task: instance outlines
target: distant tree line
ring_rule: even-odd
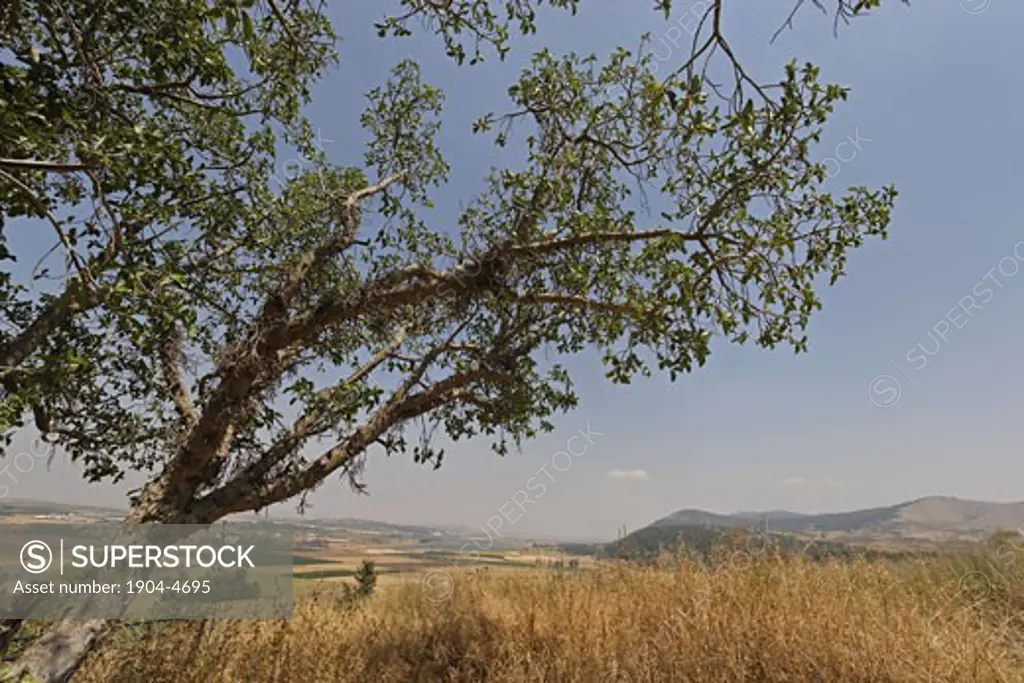
[[[651,564],[667,555],[684,560],[690,560],[700,563],[713,563],[720,555],[743,551],[753,555],[780,556],[786,558],[802,556],[814,561],[832,559],[877,561],[881,559],[904,559],[920,556],[922,551],[883,551],[830,540],[771,532],[754,532],[746,529],[687,525],[644,528],[610,543],[598,544],[566,544],[560,548],[567,553]]]

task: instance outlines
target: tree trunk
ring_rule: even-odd
[[[56,622],[41,636],[33,642],[9,668],[0,670],[0,683],[12,683],[24,681],[34,683],[66,683],[84,662],[89,653],[104,641],[120,620],[112,618],[95,619],[65,620]],[[208,520],[187,511],[187,506],[169,507],[166,502],[168,495],[160,478],[147,484],[141,497],[124,521],[126,525],[149,523],[157,525],[170,524],[209,524],[224,515],[219,511],[211,512]],[[157,532],[164,543],[181,534],[171,536]]]
[[[0,654],[7,655],[14,637],[18,633],[23,622],[23,619],[2,619],[0,622]]]
[[[66,683],[93,649],[111,630],[116,621],[109,619],[93,619],[78,621],[63,621],[55,624],[27,648],[15,663],[5,671],[2,680],[14,682],[25,680],[35,683]]]

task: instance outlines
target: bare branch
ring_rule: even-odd
[[[199,418],[191,399],[190,393],[182,375],[179,364],[179,360],[182,354],[180,332],[176,326],[172,326],[167,332],[165,341],[160,350],[160,358],[162,366],[164,379],[172,395],[173,400],[186,428],[190,429],[197,423]]]
[[[74,250],[58,219],[51,213],[46,204],[34,191],[14,176],[0,168],[0,176],[7,180],[30,198],[37,207],[41,215],[47,219],[54,228],[62,245],[67,253],[69,259],[75,267],[84,283],[91,287],[93,283],[86,267],[81,261],[79,254]]]
[[[282,29],[293,43],[299,43],[293,31],[289,21],[283,12],[274,0],[267,0],[267,1],[272,13],[282,25]]]
[[[258,378],[279,376],[275,369],[293,357],[298,346],[295,342],[309,339],[290,334],[289,319],[282,320],[292,299],[311,272],[351,244],[358,230],[358,201],[383,191],[406,175],[403,171],[349,194],[343,206],[342,223],[345,229],[341,234],[325,240],[315,249],[305,253],[292,268],[285,283],[279,290],[268,297],[250,335],[236,347],[236,352],[227,354],[215,371],[221,378],[220,385],[207,403],[199,420],[191,431],[177,456],[170,461],[161,476],[162,484],[151,491],[171,487],[181,499],[191,498],[202,483],[202,473],[224,443],[231,428],[247,409],[248,400],[259,386]],[[313,334],[323,329],[323,324],[301,328],[305,332]]]
[[[100,167],[94,164],[70,163],[45,160],[17,159],[0,158],[0,168],[5,168],[15,170],[23,170],[62,173],[72,173],[95,169]]]
[[[426,413],[449,401],[464,397],[464,388],[473,382],[494,375],[493,371],[483,368],[474,369],[454,374],[421,391],[396,400],[400,394],[397,390],[390,400],[365,423],[356,429],[343,441],[324,453],[302,470],[281,475],[273,481],[263,484],[238,478],[195,503],[195,513],[201,520],[211,516],[215,518],[231,513],[263,508],[289,498],[318,484],[328,476],[356,458],[368,447],[397,425]]]
[[[319,392],[307,410],[282,437],[275,442],[255,461],[233,478],[240,481],[259,482],[278,464],[295,451],[308,439],[319,431],[319,425],[325,413],[325,403],[337,387],[332,386]],[[391,343],[372,357],[369,361],[360,367],[343,382],[341,386],[353,386],[368,376],[387,359],[388,355],[401,346],[407,335],[407,328],[400,328]]]
[[[299,288],[313,270],[349,247],[354,241],[359,228],[358,205],[362,199],[384,191],[387,187],[405,177],[405,170],[392,175],[371,186],[352,192],[342,205],[341,220],[344,229],[341,234],[330,238],[321,243],[317,248],[303,254],[292,268],[285,284],[278,292],[269,298],[263,311],[267,317],[282,314]]]

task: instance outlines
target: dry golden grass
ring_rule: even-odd
[[[881,683],[899,681],[1024,682],[1010,624],[990,611],[966,603],[963,594],[950,590],[950,575],[927,568],[865,563],[828,564],[761,558],[741,565],[732,562],[716,569],[611,567],[584,572],[524,572],[500,576],[485,572],[449,583],[439,572],[428,585],[411,584],[379,594],[353,607],[322,598],[298,603],[293,620],[273,622],[228,622],[174,625],[141,642],[113,644],[92,656],[75,683],[193,682],[198,683],[457,682],[530,683],[755,682]]]

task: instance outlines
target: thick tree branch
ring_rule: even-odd
[[[106,292],[102,290],[85,293],[81,293],[68,288],[56,301],[45,307],[30,325],[7,344],[0,355],[2,366],[0,373],[5,384],[9,381],[11,377],[33,352],[39,348],[55,331],[66,325],[68,321],[76,315],[100,304],[104,300]]]
[[[198,415],[191,399],[191,395],[182,375],[179,363],[182,352],[181,345],[182,341],[180,332],[176,326],[168,330],[165,341],[160,350],[160,357],[164,379],[172,396],[177,410],[186,428],[191,429],[198,421]]]
[[[327,410],[327,404],[337,387],[333,386],[319,392],[310,403],[310,407],[297,419],[290,429],[253,462],[236,475],[236,479],[249,482],[259,482],[276,466],[286,458],[294,453],[311,437],[322,431],[321,422]],[[372,373],[395,350],[400,347],[407,337],[407,328],[401,328],[390,343],[344,380],[341,386],[354,386]]]
[[[21,170],[63,173],[74,173],[99,168],[94,164],[72,163],[27,159],[18,159],[0,158],[0,168],[16,170]]]
[[[444,402],[444,394],[457,391],[480,379],[500,378],[500,374],[489,368],[486,360],[474,362],[470,369],[450,376],[416,394],[409,394],[441,354],[453,347],[454,342],[473,319],[471,314],[444,339],[428,352],[393,391],[386,402],[364,426],[357,429],[348,439],[326,453],[303,470],[283,474],[267,484],[261,480],[269,470],[298,446],[294,441],[282,441],[280,449],[266,454],[220,489],[202,500],[201,505],[219,508],[226,505],[237,511],[261,508],[292,496],[310,485],[309,481],[318,481],[350,462],[394,426],[428,412]],[[407,334],[403,327],[391,343],[352,376],[350,380],[360,379],[401,345]],[[310,424],[304,424],[303,429],[310,430]]]
[[[282,311],[289,303],[311,272],[352,245],[357,235],[359,227],[358,205],[361,200],[384,191],[389,186],[405,177],[405,171],[401,171],[386,178],[375,184],[353,192],[345,199],[340,210],[340,219],[343,229],[341,233],[322,242],[318,247],[303,254],[291,269],[285,283],[277,293],[268,299],[268,307],[264,310],[276,312]]]
[[[343,441],[323,454],[303,469],[296,472],[283,474],[271,482],[265,483],[236,479],[224,487],[199,500],[194,506],[195,514],[202,519],[216,519],[231,513],[263,508],[290,498],[317,485],[332,473],[353,461],[388,431],[402,423],[429,412],[446,403],[466,395],[465,389],[473,382],[497,375],[493,371],[480,367],[456,373],[415,394],[406,394],[404,399],[400,390],[365,423],[356,429]]]
[[[313,271],[352,243],[358,230],[358,201],[383,191],[406,175],[403,171],[382,180],[376,184],[353,192],[346,198],[341,219],[344,230],[340,235],[330,238],[302,256],[292,268],[283,286],[268,297],[250,335],[237,345],[234,352],[227,354],[216,370],[221,380],[177,454],[169,462],[159,478],[144,489],[142,499],[145,508],[155,510],[166,504],[173,505],[191,499],[206,480],[210,464],[220,452],[225,452],[236,424],[249,408],[249,400],[260,385],[260,378],[274,378],[302,346],[293,342],[301,340],[280,335],[281,321],[291,300]]]

